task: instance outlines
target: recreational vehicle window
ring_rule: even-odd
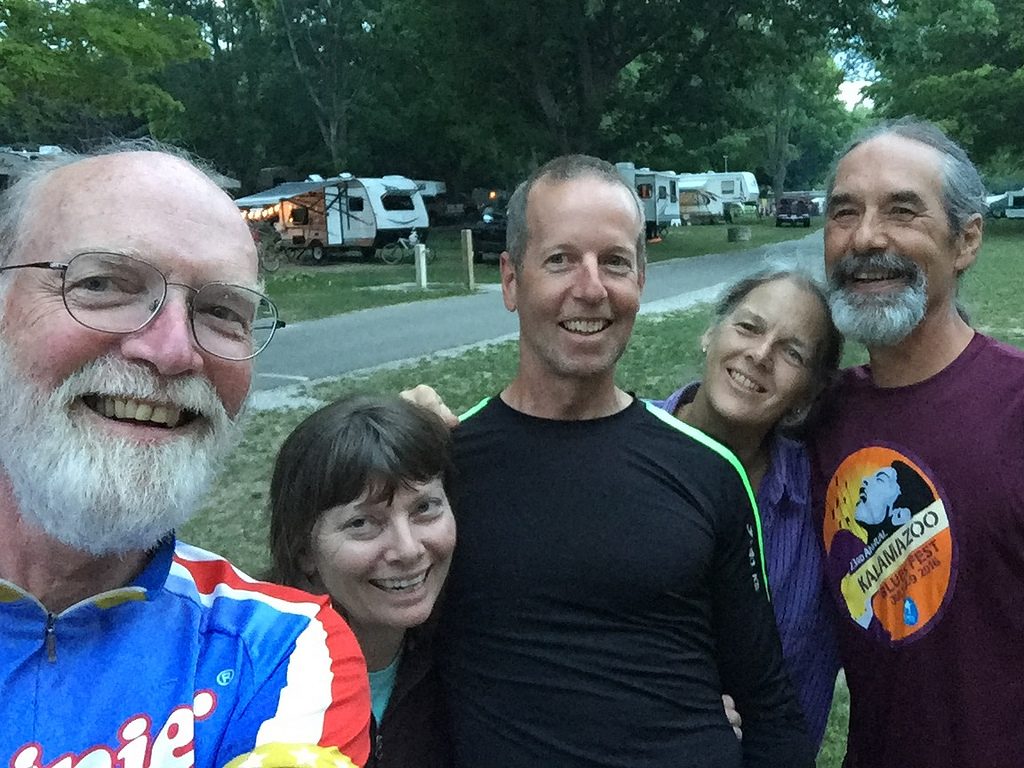
[[[670,193],[669,196],[670,202],[677,202],[678,199],[677,194],[677,185],[675,180],[671,180],[669,186]]]
[[[406,211],[415,210],[414,202],[411,196],[406,194],[387,194],[382,197],[382,203],[385,210],[390,211]]]
[[[309,218],[307,208],[300,206],[294,206],[291,211],[289,218],[290,223],[298,225],[304,225],[308,224]]]
[[[721,190],[723,195],[730,195],[735,194],[735,180],[721,180]]]
[[[653,184],[638,184],[636,188],[639,197],[643,200],[651,199],[653,195]]]
[[[362,212],[364,209],[364,199],[361,197],[348,197],[348,212]]]
[[[667,199],[668,195],[667,187],[663,186],[658,186],[658,199],[663,200]]]

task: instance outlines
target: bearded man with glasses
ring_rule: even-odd
[[[38,168],[21,179],[0,198],[0,531],[0,684],[6,694],[0,707],[0,763],[27,768],[60,762],[67,767],[122,763],[127,768],[175,764],[216,767],[231,763],[254,765],[361,765],[368,753],[369,700],[364,663],[353,635],[325,601],[293,590],[257,583],[214,555],[175,541],[173,531],[195,512],[221,461],[238,439],[239,418],[251,382],[252,362],[281,324],[273,303],[260,291],[254,242],[231,200],[188,161],[160,151],[118,151]]]

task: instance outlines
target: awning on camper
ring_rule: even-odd
[[[389,175],[378,179],[346,176],[312,181],[286,182],[264,191],[236,199],[235,203],[240,208],[258,208],[275,205],[283,200],[287,200],[307,193],[320,190],[327,186],[341,186],[358,182],[370,193],[379,196],[390,194],[413,195],[418,191],[417,185],[405,176]]]
[[[705,188],[708,182],[707,177],[699,177],[697,178],[679,178],[677,181],[677,188],[681,191],[699,190]]]
[[[319,190],[332,183],[338,184],[337,180],[323,180],[319,181],[288,182],[281,184],[270,189],[234,200],[238,208],[252,208],[273,205],[283,200],[290,199],[309,192]]]

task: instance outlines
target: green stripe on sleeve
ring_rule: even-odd
[[[486,397],[459,416],[460,423],[471,417],[484,408],[491,399],[491,396]]]
[[[647,410],[663,422],[704,445],[724,458],[734,467],[740,476],[747,493],[753,511],[762,575],[766,596],[771,599],[767,574],[761,521],[755,495],[746,473],[739,460],[731,450],[713,438],[693,427],[683,422],[646,400],[643,400]],[[476,408],[468,413],[474,413]]]

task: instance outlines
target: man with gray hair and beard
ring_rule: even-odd
[[[175,541],[173,533],[197,508],[223,456],[236,441],[239,417],[250,385],[252,358],[265,347],[279,323],[274,305],[260,292],[254,243],[233,202],[187,160],[158,151],[119,151],[41,166],[9,189],[0,203],[0,618],[0,687],[0,763],[16,768],[122,766],[314,765],[360,766],[368,753],[369,702],[364,664],[354,638],[326,601],[293,590],[257,583],[216,556]]]
[[[982,242],[985,193],[980,177],[963,150],[929,122],[905,119],[870,129],[839,158],[829,190],[825,231],[825,261],[832,288],[831,305],[836,324],[846,336],[866,344],[871,363],[845,371],[837,387],[834,408],[811,444],[814,503],[821,514],[827,577],[840,609],[839,641],[851,698],[846,768],[928,766],[932,768],[1007,768],[1024,764],[1024,736],[1019,713],[1024,681],[1018,669],[1024,622],[1024,353],[975,331],[957,309],[960,276],[973,264]],[[881,533],[864,523],[860,507],[881,494],[900,512]]]

